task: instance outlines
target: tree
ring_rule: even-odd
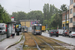
[[[61,7],[61,11],[66,11],[67,9],[66,4],[62,4],[64,5],[61,5],[60,9]]]
[[[4,10],[4,9],[0,4],[0,23],[5,23],[10,22],[10,18],[8,13]]]
[[[14,17],[15,21],[24,20],[27,18],[27,14],[25,12],[19,11],[21,12],[13,12],[11,16],[12,17]]]
[[[43,24],[43,20],[41,20],[45,18],[43,18],[43,14],[42,11],[32,11],[28,13],[27,16],[29,19],[33,20],[37,19],[35,20],[40,20],[40,23]]]
[[[49,18],[49,4],[46,4],[43,6],[44,18],[48,20]]]
[[[62,22],[61,12],[60,14],[61,11],[53,5],[50,4],[50,8],[49,5],[45,4],[43,8],[44,16],[44,25],[46,25],[47,24],[50,29],[56,29],[58,25],[61,27],[61,22],[62,24],[61,20]],[[47,10],[48,8],[48,12]]]

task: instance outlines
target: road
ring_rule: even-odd
[[[42,35],[48,37],[56,39],[64,42],[75,46],[75,38],[63,37],[64,36],[54,37],[56,36],[50,37],[48,33],[43,32]]]

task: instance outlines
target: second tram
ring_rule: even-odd
[[[24,32],[28,32],[28,27],[25,27],[24,30]]]

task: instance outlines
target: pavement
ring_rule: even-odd
[[[47,29],[44,33],[48,33]]]
[[[8,50],[23,50],[23,45],[25,40],[25,36],[23,36],[23,39],[17,44],[7,49]]]
[[[16,36],[13,38],[11,37],[6,39],[1,42],[0,43],[0,50],[5,50],[10,46],[19,41],[20,41],[20,40],[22,36],[23,35],[18,35],[20,36]]]

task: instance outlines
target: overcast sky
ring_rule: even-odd
[[[55,6],[56,7],[60,9],[60,6],[63,4],[65,4],[69,6],[70,4],[70,0],[0,0],[0,4],[1,4],[3,8],[4,6],[4,8],[9,14],[13,14],[11,13],[14,12],[23,11],[27,13],[33,10],[39,10],[43,11],[43,7],[45,3],[54,4]]]

